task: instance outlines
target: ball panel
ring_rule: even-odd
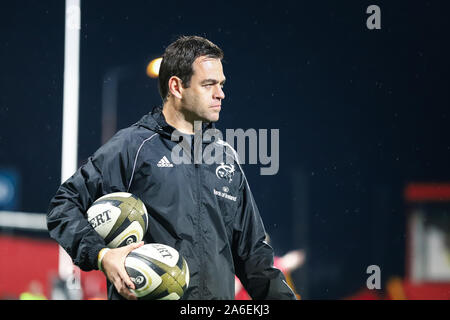
[[[179,300],[181,297],[177,294],[173,292],[168,295],[164,297],[159,299],[160,300]]]
[[[184,290],[188,286],[189,282],[189,270],[186,262],[184,258],[182,260],[181,272],[176,276],[176,280]]]
[[[119,205],[119,209],[121,210],[121,214],[120,215],[117,219],[108,236],[109,237],[119,232],[119,228],[122,228],[122,230],[128,227],[129,223],[129,220],[127,220],[130,210],[132,210],[132,207],[122,202]]]
[[[122,213],[119,217],[114,225],[111,229],[107,237],[111,237],[115,234],[122,232],[132,222],[137,220],[143,230],[147,230],[147,215],[142,211],[138,211],[135,206],[136,202],[141,202],[141,201],[131,197],[131,201],[126,199],[118,205]]]
[[[128,227],[129,224],[127,219],[128,214],[127,210],[119,205],[118,208],[119,209],[121,213],[120,214],[117,218],[113,226],[110,231],[110,233],[106,236],[109,238],[114,237],[114,235],[119,233]]]
[[[152,299],[156,300],[163,299],[167,296],[173,293],[174,293],[179,297],[181,297],[184,293],[182,288],[170,274],[166,273],[161,276],[162,282],[157,288],[146,297],[148,299]]]
[[[178,262],[180,261],[179,256],[180,258],[178,251],[171,247],[163,244],[151,244],[156,250],[158,253],[158,255],[153,256],[153,258],[169,266],[170,267],[175,267]]]
[[[145,261],[134,256],[129,256],[125,261],[125,269],[132,279],[131,279],[136,286],[136,289],[132,290],[136,295],[138,297],[142,297],[147,295],[152,292],[159,287],[162,282],[161,278],[155,271],[148,267]]]
[[[119,207],[120,207],[126,210],[131,210],[135,208],[136,206],[136,204],[139,200],[134,197],[131,197],[127,198],[123,198],[121,203]]]
[[[102,204],[111,206],[115,207],[119,207],[121,200],[103,199],[105,200],[96,200],[93,204],[92,206],[100,205]]]
[[[166,245],[153,243],[151,244],[145,245],[134,250],[135,252],[144,256],[145,257],[150,257],[168,265],[170,267],[174,267],[179,260],[179,255],[178,251],[171,247]]]
[[[111,230],[114,226],[114,221],[121,215],[121,211],[118,207],[114,206],[109,203],[101,203],[93,205],[89,208],[87,212],[87,216],[88,220],[91,225],[103,238],[107,237]]]
[[[147,217],[148,213],[146,207],[142,201],[140,200],[138,201],[137,201],[135,205],[135,209],[140,213],[144,212],[144,214],[142,214],[143,219],[145,224],[144,229],[147,229],[148,227],[148,219]]]
[[[97,200],[110,199],[120,200],[120,201],[124,198],[132,197],[133,196],[131,193],[123,192],[113,192],[115,193],[110,193],[103,196],[98,199]]]
[[[137,221],[133,221],[132,223],[127,226],[124,230],[119,230],[121,231],[112,235],[116,238],[110,239],[113,237],[106,237],[105,240],[109,248],[116,248],[138,242],[143,238],[144,230],[142,230],[141,225]]]
[[[136,207],[132,207],[134,208],[131,208],[128,218],[128,220],[133,221],[138,221],[144,231],[145,230],[147,229],[147,215],[141,210]]]
[[[163,280],[160,286],[155,291],[150,294],[151,298],[155,299],[159,299],[168,294],[174,292],[181,296],[183,295],[183,290],[182,288],[185,284],[184,280],[184,276],[181,277],[181,285],[178,281],[179,275],[183,272],[178,265],[173,266],[173,267],[155,259],[146,257],[147,263],[156,273],[160,275],[161,279]]]

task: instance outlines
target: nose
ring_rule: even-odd
[[[223,90],[221,86],[219,84],[217,87],[217,90],[215,90],[214,98],[217,99],[223,100],[225,97],[224,91]]]

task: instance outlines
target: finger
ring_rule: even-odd
[[[136,243],[132,243],[123,247],[119,248],[122,252],[126,255],[135,249],[136,249],[144,244],[144,242],[143,241]]]
[[[114,278],[114,279],[113,283],[116,289],[119,294],[125,297],[123,293],[124,288],[124,284],[123,283],[119,277],[118,277]]]
[[[137,298],[135,294],[130,291],[130,290],[125,283],[126,282],[122,282],[121,291],[119,293],[124,297],[129,300],[137,300]]]
[[[135,289],[135,285],[134,284],[131,280],[128,274],[124,268],[122,271],[121,269],[119,276],[120,274],[121,279],[128,288]]]
[[[130,244],[128,250],[131,251],[140,247],[145,244],[143,243],[145,242],[141,241],[139,242]]]
[[[137,297],[131,293],[131,292],[126,285],[122,279],[118,276],[119,277],[115,278],[114,285],[117,291],[120,295],[126,299],[130,300],[134,300],[138,298]]]

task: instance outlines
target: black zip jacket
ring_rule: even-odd
[[[96,151],[76,173],[61,185],[49,206],[47,221],[49,233],[71,256],[75,264],[85,271],[97,269],[97,257],[100,250],[105,247],[105,243],[87,221],[86,213],[91,204],[102,195],[114,192],[129,192],[140,198],[146,206],[149,214],[149,228],[144,237],[144,243],[162,243],[173,247],[179,251],[187,261],[190,272],[190,285],[182,299],[234,299],[234,275],[236,274],[253,299],[295,299],[295,295],[288,286],[282,273],[273,266],[273,250],[265,241],[265,230],[244,173],[239,165],[236,152],[221,140],[203,138],[199,144],[201,148],[194,149],[193,135],[186,135],[172,141],[171,135],[175,129],[166,123],[160,107],[156,107],[135,124],[118,132],[113,138]],[[175,163],[171,156],[172,149],[183,141],[191,150],[184,154],[192,157],[193,151],[222,146],[224,164],[211,163]],[[113,286],[108,281],[108,298],[113,299],[122,299]],[[213,124],[203,125],[203,133],[207,129],[214,130]],[[237,161],[233,164],[225,161],[231,157]]]

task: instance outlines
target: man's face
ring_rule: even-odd
[[[210,58],[203,56],[196,58],[193,64],[193,75],[192,75],[189,88],[183,88],[181,102],[183,109],[188,112],[193,120],[199,120],[207,122],[215,122],[219,120],[219,115],[221,108],[221,102],[226,97],[222,89],[225,81],[225,77],[223,73],[222,62],[218,59]]]

